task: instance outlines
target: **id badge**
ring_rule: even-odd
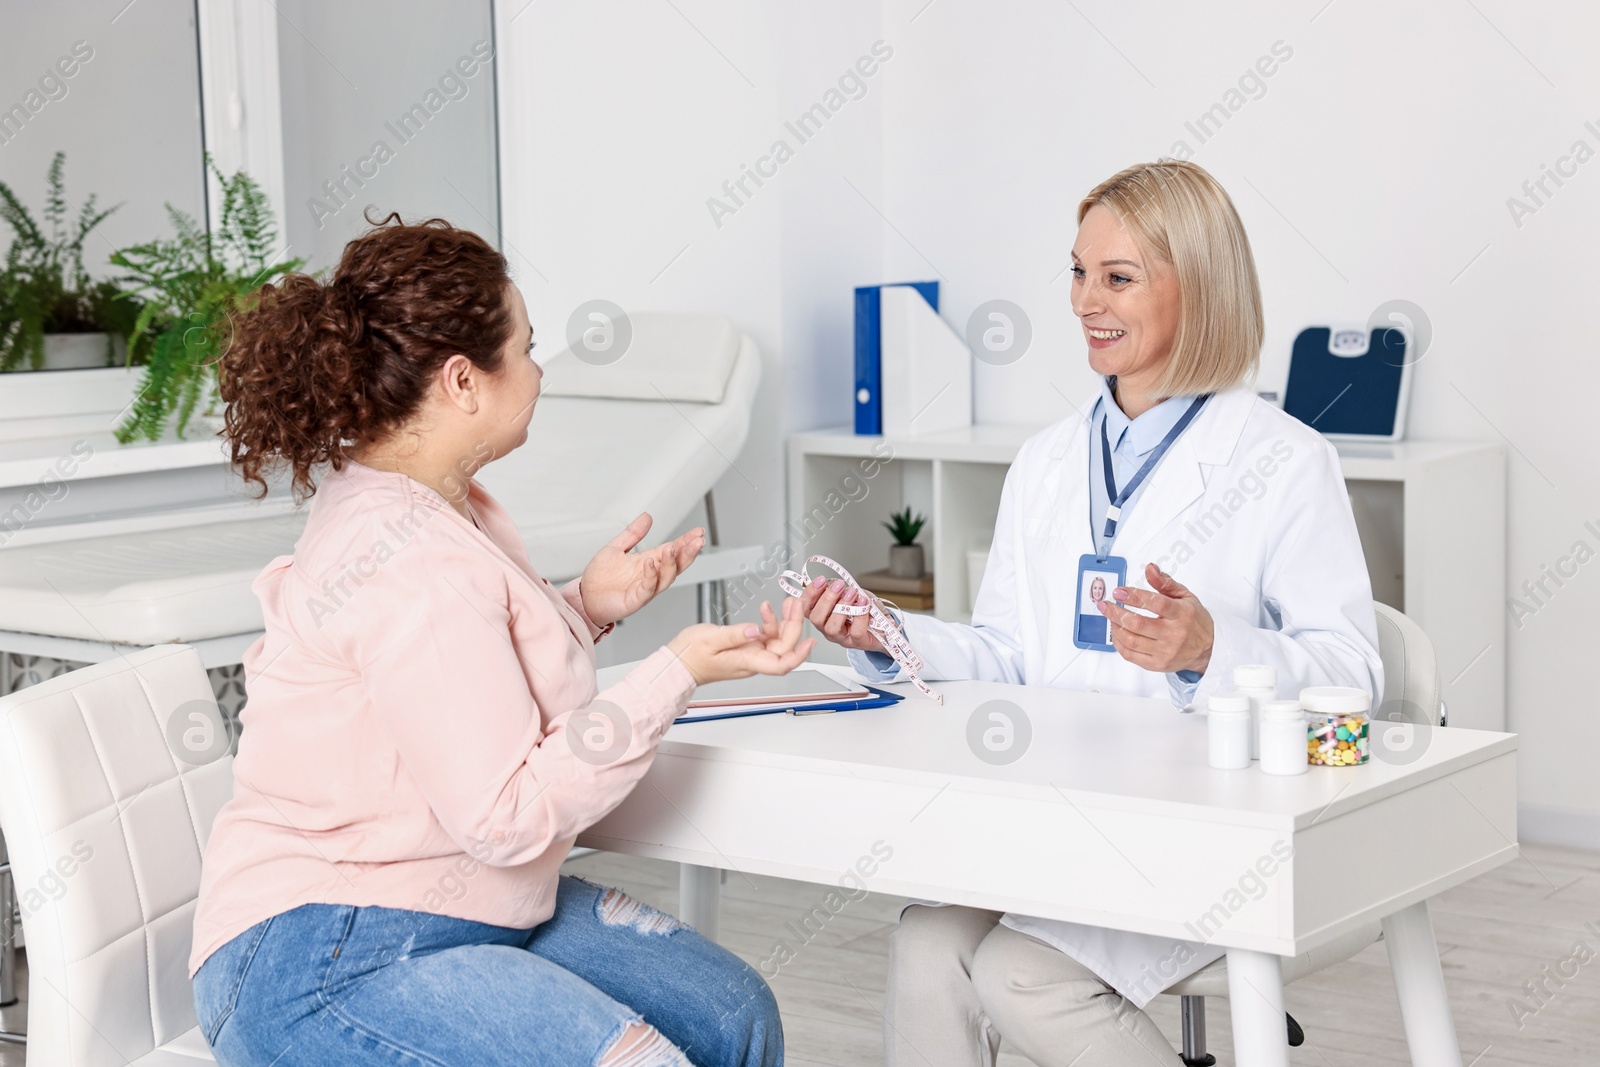
[[[1073,632],[1073,643],[1079,649],[1114,652],[1109,635],[1109,622],[1096,605],[1097,600],[1112,601],[1112,592],[1126,581],[1126,560],[1113,555],[1101,558],[1091,553],[1080,556],[1076,587],[1077,607]]]

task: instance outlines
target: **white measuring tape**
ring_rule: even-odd
[[[861,591],[868,597],[868,605],[848,605],[841,603],[834,607],[833,614],[852,616],[869,615],[868,628],[895,662],[902,667],[918,690],[942,705],[942,695],[934,691],[921,679],[920,674],[925,668],[924,660],[908,640],[902,628],[884,608],[882,600],[860,586],[848,571],[828,556],[811,555],[799,571],[783,571],[777,579],[780,586],[789,596],[800,597],[811,580],[805,568],[812,563],[819,563],[837,572],[850,589]]]

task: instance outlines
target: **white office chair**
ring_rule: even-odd
[[[198,766],[178,760],[170,731],[192,727],[188,712],[216,708],[213,692],[197,651],[184,645],[160,645],[75,671],[0,698],[0,817],[24,914],[29,971],[28,1022],[29,1062],[70,1067],[189,1067],[214,1061],[196,1022],[187,967],[203,849],[216,813],[232,793],[231,756]]]
[[[1432,642],[1413,620],[1391,607],[1375,601],[1380,657],[1385,673],[1385,698],[1372,718],[1380,720],[1407,721],[1427,726],[1444,724],[1440,694],[1441,684]],[[1220,959],[1163,991],[1163,995],[1181,996],[1183,1059],[1190,1067],[1208,1067],[1217,1061],[1206,1050],[1205,998],[1228,996],[1228,977],[1225,959]],[[1381,924],[1377,921],[1358,925],[1326,944],[1301,955],[1280,961],[1284,985],[1353,957],[1381,938]],[[1290,1016],[1286,1022],[1286,1036],[1291,1045],[1298,1046],[1304,1039],[1299,1027]]]

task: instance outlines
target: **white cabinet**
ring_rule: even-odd
[[[1409,614],[1435,643],[1452,725],[1491,730],[1505,729],[1505,460],[1499,443],[1410,441],[1393,444],[1339,443],[1338,448],[1377,599]],[[1023,443],[1037,427],[978,425],[956,431],[913,437],[856,436],[847,427],[799,433],[788,438],[787,541],[795,563],[814,553],[829,556],[856,574],[885,567],[892,538],[882,524],[892,511],[908,505],[930,519],[922,538],[935,580],[935,615],[948,620],[969,620],[967,550],[989,544],[1005,473]]]

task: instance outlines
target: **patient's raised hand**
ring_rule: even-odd
[[[680,572],[691,564],[705,543],[703,528],[695,528],[675,540],[643,552],[632,551],[651,529],[652,519],[648,513],[642,513],[596,554],[582,573],[579,588],[585,612],[600,627],[633,614],[670,586]]]
[[[768,604],[762,603],[763,623],[759,626],[752,623],[723,626],[700,624],[686,628],[668,646],[688,669],[698,684],[747,677],[756,673],[774,675],[787,674],[805,660],[816,643],[815,638],[800,639],[804,620],[797,601],[785,601],[781,619],[775,618]]]

